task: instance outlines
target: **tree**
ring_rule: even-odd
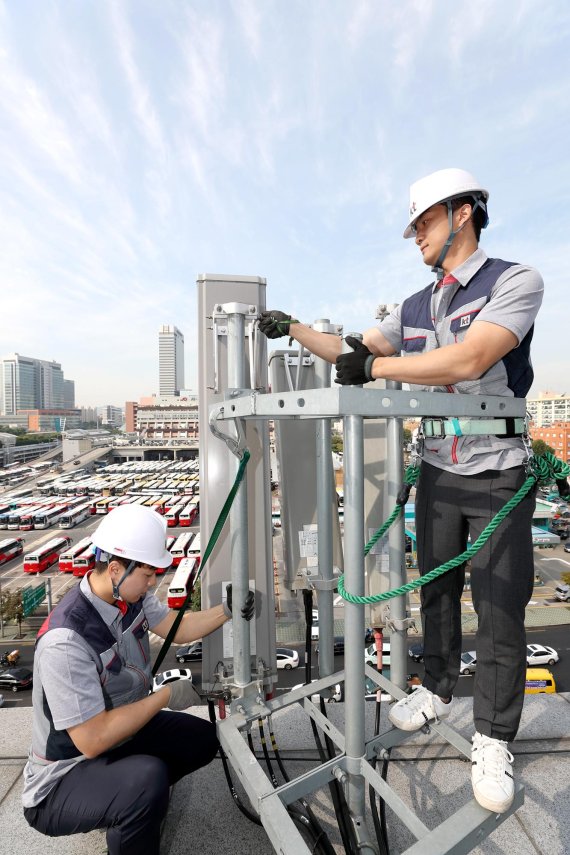
[[[566,584],[570,585],[570,572],[563,572],[561,575],[561,581],[565,584]]]
[[[403,430],[403,439],[404,443],[410,443],[412,440],[412,431],[408,428],[404,427]]]
[[[22,590],[19,589],[13,592],[2,592],[0,607],[2,611],[2,616],[5,621],[17,620],[18,625],[18,637],[22,637],[22,630],[21,626],[23,618]]]
[[[548,452],[554,455],[555,453],[554,449],[550,446],[542,439],[532,440],[532,448],[535,455],[539,456],[544,454]]]
[[[195,585],[193,590],[190,608],[191,611],[201,611],[201,582],[199,578]]]
[[[333,434],[331,441],[331,448],[334,453],[343,453],[343,437],[339,434]]]

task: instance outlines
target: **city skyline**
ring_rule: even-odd
[[[570,77],[567,56],[570,8],[513,1],[449,5],[427,1],[404,4],[314,0],[312,4],[213,0],[141,2],[0,2],[0,107],[4,132],[0,139],[0,219],[3,237],[0,353],[32,353],[37,359],[56,359],[75,382],[76,406],[115,405],[159,391],[156,351],[156,325],[170,323],[185,331],[185,386],[197,389],[198,331],[196,277],[203,272],[267,278],[267,307],[282,309],[307,322],[326,317],[352,331],[372,327],[379,303],[396,303],[432,280],[413,241],[404,241],[409,183],[433,170],[452,165],[470,169],[490,192],[490,224],[481,237],[486,254],[536,266],[545,279],[545,294],[532,345],[535,381],[530,394],[567,388],[568,358],[564,352],[567,288],[565,280],[567,200],[570,195],[570,167],[566,153]]]

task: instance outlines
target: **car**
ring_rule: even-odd
[[[545,665],[543,664],[553,665],[559,661],[559,654],[551,647],[538,644],[527,644],[527,666]]]
[[[556,683],[553,674],[545,668],[527,668],[526,672],[525,687],[525,694],[552,693],[556,693]]]
[[[343,693],[341,685],[338,683],[328,690],[324,690],[325,703],[336,703],[343,700]],[[318,692],[310,696],[311,701],[315,704],[318,704],[320,696]],[[297,689],[304,688],[306,684],[302,683],[293,687],[293,690]],[[330,691],[330,697],[326,695],[327,691]],[[312,683],[318,682],[314,678],[311,682]]]
[[[570,553],[570,543],[566,543],[564,546],[564,552]]]
[[[408,656],[416,662],[422,662],[424,658],[424,648],[423,643],[418,643],[411,645],[408,651]]]
[[[277,668],[280,669],[290,670],[299,666],[299,656],[296,650],[285,648],[276,648],[276,660]]]
[[[0,688],[8,688],[15,692],[19,690],[27,689],[32,687],[33,677],[33,673],[30,669],[23,667],[16,667],[0,672]]]
[[[345,651],[345,643],[344,636],[335,636],[333,643],[333,655],[343,655]],[[319,652],[319,646],[318,644],[314,651],[318,654]]]
[[[570,585],[564,584],[558,584],[555,589],[555,598],[560,601],[565,602],[570,601]]]
[[[373,644],[366,648],[365,649],[364,653],[365,659],[365,663],[377,667],[377,653],[375,644]],[[390,666],[390,641],[384,641],[382,651],[382,662],[383,668]]]
[[[476,651],[467,651],[469,652],[462,653],[460,663],[460,675],[469,675],[473,674],[476,668]]]
[[[181,663],[186,661],[201,660],[202,658],[202,642],[193,642],[193,643],[182,646],[176,649],[175,654],[177,662]]]
[[[192,675],[190,669],[186,668],[172,668],[156,675],[153,682],[153,690],[156,691],[171,682],[181,679],[185,679],[192,682]]]

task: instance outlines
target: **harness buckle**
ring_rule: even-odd
[[[448,419],[441,417],[439,418],[432,418],[425,421],[429,421],[431,426],[431,438],[445,438],[446,436],[444,424]],[[426,437],[425,431],[423,428],[424,421],[422,419],[422,428],[423,436]],[[439,428],[439,432],[436,431],[436,426]]]

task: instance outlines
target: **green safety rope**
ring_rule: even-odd
[[[219,537],[245,473],[245,469],[251,456],[249,450],[245,449],[243,453],[233,485],[219,515],[205,550],[194,584],[199,580],[205,565]],[[152,669],[153,676],[155,676],[174,638],[185,613],[191,602],[194,585],[187,594],[186,598],[163,644]]]
[[[528,464],[528,476],[523,485],[493,518],[473,544],[469,545],[465,551],[424,575],[395,589],[379,594],[367,596],[358,596],[348,593],[344,586],[344,574],[339,578],[338,593],[344,600],[356,604],[375,604],[407,593],[423,586],[446,572],[459,566],[478,552],[506,517],[522,500],[537,483],[549,483],[555,478],[561,479],[570,475],[570,465],[558,460],[550,451],[542,455],[532,457]],[[363,549],[366,556],[372,547],[401,513],[405,503],[399,496],[396,506],[390,516]],[[406,469],[405,482],[408,486],[407,493],[419,476],[419,466]]]

